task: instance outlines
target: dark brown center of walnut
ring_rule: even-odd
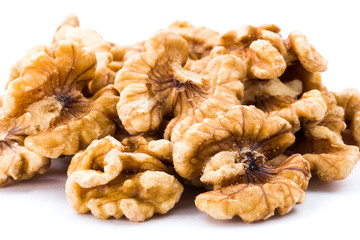
[[[25,140],[26,135],[21,134],[20,131],[23,131],[23,128],[18,127],[14,127],[8,131],[0,134],[0,153],[2,153],[6,148],[13,150],[12,146],[16,144],[23,144],[24,138]]]
[[[197,100],[206,96],[206,91],[196,84],[190,80],[183,81],[178,79],[172,74],[165,76],[159,76],[159,73],[153,73],[149,75],[149,83],[151,83],[151,91],[155,94],[157,99],[160,104],[167,100],[171,100],[169,102],[175,105],[179,102],[181,102],[180,98],[184,96],[189,104],[194,105]]]
[[[58,96],[54,96],[58,102],[62,105],[63,109],[68,109],[68,108],[74,101],[74,99],[69,95],[62,95]]]
[[[238,183],[243,183],[260,184],[264,183],[272,177],[276,173],[272,167],[266,165],[267,158],[261,153],[251,150],[241,150],[240,153],[240,158],[236,161],[239,163],[243,163],[245,167],[245,174],[241,176],[238,176],[237,179],[232,180]]]
[[[286,107],[295,101],[295,99],[289,96],[278,96],[262,95],[258,95],[260,96],[255,96],[255,102],[249,104],[252,104],[263,111],[266,112],[276,111]]]

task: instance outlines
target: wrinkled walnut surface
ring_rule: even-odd
[[[117,73],[123,66],[126,60],[130,59],[129,58],[142,52],[144,52],[144,42],[140,42],[132,45],[119,45],[114,43],[110,43],[111,48],[111,52],[113,59],[113,60],[108,66],[113,72]]]
[[[286,41],[287,48],[290,53],[295,55],[305,69],[310,72],[322,72],[327,70],[327,60],[309,43],[305,35],[296,31],[292,31],[289,35],[288,39]]]
[[[325,116],[321,122],[311,122],[303,123],[301,130],[296,135],[296,142],[289,149],[289,153],[301,153],[306,160],[310,163],[311,169],[322,181],[330,181],[341,180],[347,177],[353,170],[360,158],[359,148],[355,146],[347,145],[343,142],[341,133],[346,127],[344,120],[344,110],[340,107],[336,105],[336,100],[330,95],[328,95],[330,102]]]
[[[115,85],[121,93],[120,100],[117,106],[119,116],[126,130],[131,134],[135,134],[156,131],[166,115],[172,118],[165,131],[165,138],[174,140],[180,137],[182,133],[192,124],[199,121],[205,117],[212,117],[218,112],[225,112],[233,106],[240,104],[239,98],[241,98],[243,91],[243,84],[239,81],[244,78],[244,67],[241,61],[231,56],[220,56],[212,59],[207,68],[199,74],[182,69],[188,58],[188,49],[187,42],[178,34],[170,32],[160,32],[145,43],[145,52],[128,60],[116,76]]]
[[[203,27],[196,27],[186,21],[175,21],[170,25],[168,29],[177,33],[187,41],[189,48],[189,58],[193,60],[198,60],[210,55],[210,53],[213,48],[218,42],[220,35],[219,33],[210,29]]]
[[[29,179],[35,175],[44,173],[50,167],[50,159],[30,151],[24,147],[24,140],[26,136],[33,133],[34,129],[31,128],[30,123],[30,114],[25,114],[15,119],[10,119],[5,116],[3,112],[2,106],[0,106],[0,186],[6,184],[10,178],[16,181],[21,181]],[[0,99],[0,105],[2,105],[2,101]]]
[[[200,194],[196,198],[195,203],[198,209],[217,219],[230,219],[237,215],[246,222],[252,222],[266,219],[274,215],[275,210],[282,215],[288,213],[293,208],[294,204],[302,203],[305,199],[305,191],[310,174],[308,163],[299,155],[293,155],[280,165],[270,169],[277,173],[262,183],[255,184],[251,183],[242,183],[229,186]]]
[[[247,74],[249,78],[268,79],[276,78],[283,74],[286,68],[286,63],[285,59],[287,52],[285,45],[280,35],[275,32],[267,30],[261,27],[255,27],[247,25],[236,31],[230,31],[222,35],[217,46],[213,50],[212,55],[227,54],[235,55],[243,60],[247,66]]]
[[[252,106],[235,106],[226,113],[217,115],[214,119],[205,119],[200,123],[194,125],[186,131],[182,138],[174,144],[174,165],[176,170],[181,176],[194,182],[201,182],[213,186],[214,191],[202,194],[197,197],[196,204],[199,209],[218,219],[228,219],[238,214],[244,221],[250,222],[268,218],[274,214],[274,210],[278,209],[279,213],[284,214],[291,210],[292,206],[297,203],[301,203],[310,177],[310,168],[307,162],[299,155],[295,155],[275,166],[271,166],[266,162],[280,155],[294,142],[295,138],[291,131],[291,127],[287,121],[278,117],[268,117],[261,111]],[[262,192],[265,202],[258,205],[256,196],[262,188],[277,189],[273,193]],[[241,204],[242,199],[254,203],[247,206]],[[244,191],[237,191],[243,188],[248,190]],[[248,211],[248,215],[243,213]]]
[[[282,109],[288,107],[292,103],[296,101],[298,96],[302,94],[302,84],[300,80],[295,80],[288,82],[283,83],[279,79],[261,80],[255,80],[251,79],[244,82],[244,98],[240,101],[245,105],[253,105],[265,112],[270,112]]]
[[[319,122],[325,118],[328,108],[329,100],[326,95],[317,90],[312,90],[303,94],[301,98],[293,102],[288,105],[284,104],[282,108],[278,110],[267,113],[271,116],[278,116],[283,118],[288,121],[291,125],[294,133],[301,129],[301,124],[305,122]]]
[[[84,151],[80,152],[74,156],[69,167],[68,174],[69,177],[66,184],[66,196],[71,206],[79,213],[84,213],[91,211],[94,216],[104,219],[111,217],[119,218],[125,215],[129,220],[139,222],[151,217],[156,213],[164,214],[170,210],[180,198],[183,188],[181,184],[171,175],[167,173],[167,168],[159,160],[145,153],[131,152],[125,152],[124,149],[130,150],[112,137],[106,137],[100,140],[96,140]]]
[[[356,142],[357,146],[360,146],[360,91],[359,91],[355,89],[345,89],[344,91],[336,93],[334,93],[337,103],[340,106],[344,109],[345,115],[345,120],[348,125],[352,135]]]
[[[4,97],[4,110],[7,116],[12,117],[20,116],[28,111],[31,115],[31,120],[38,133],[27,138],[25,144],[28,149],[44,156],[55,158],[61,155],[71,155],[84,148],[93,140],[113,134],[116,129],[112,119],[116,117],[115,106],[118,100],[117,91],[110,85],[102,89],[90,98],[85,98],[80,91],[94,78],[96,66],[96,58],[94,53],[88,48],[83,47],[77,43],[69,40],[58,41],[53,48],[33,54],[24,65],[20,77],[10,83]]]
[[[116,72],[112,71],[108,66],[112,61],[111,47],[110,43],[104,40],[102,36],[93,30],[80,27],[79,21],[76,15],[69,15],[58,28],[54,36],[53,42],[55,43],[59,41],[66,40],[71,40],[76,42],[82,46],[89,48],[95,53],[97,62],[96,68],[94,76],[90,82],[88,87],[91,94],[95,94],[99,90],[104,87],[114,82]]]

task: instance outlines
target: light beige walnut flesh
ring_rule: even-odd
[[[311,90],[303,94],[301,98],[286,106],[285,103],[282,109],[269,112],[267,113],[271,116],[278,116],[283,118],[288,121],[291,125],[293,130],[291,131],[295,132],[299,131],[302,123],[309,122],[318,122],[322,121],[325,117],[328,109],[329,102],[329,98],[324,94],[317,90]]]
[[[217,219],[230,219],[237,215],[245,221],[252,222],[266,219],[273,215],[276,209],[279,214],[285,214],[291,210],[294,205],[303,201],[305,196],[304,191],[307,187],[310,176],[310,167],[300,154],[295,154],[276,163],[270,163],[272,159],[279,157],[294,142],[295,138],[291,131],[291,125],[285,120],[278,117],[269,117],[260,110],[252,106],[239,105],[234,107],[226,113],[220,113],[214,119],[206,118],[202,122],[195,124],[186,131],[181,139],[174,144],[173,158],[175,169],[179,175],[193,182],[200,182],[212,186],[214,190],[198,195],[195,202],[198,209]]]
[[[132,45],[119,45],[114,43],[110,43],[111,49],[111,53],[113,58],[112,62],[108,64],[108,66],[113,72],[117,73],[123,66],[126,60],[133,56],[138,54],[142,52],[144,52],[144,42],[140,42]]]
[[[344,111],[341,107],[337,106],[335,98],[328,94],[330,102],[325,116],[323,120],[319,122],[311,122],[303,123],[300,131],[295,134],[296,138],[294,145],[290,147],[287,151],[288,154],[297,153],[303,154],[303,157],[310,163],[311,169],[322,181],[330,181],[341,180],[347,177],[351,173],[360,158],[359,147],[347,145],[343,142],[341,134],[346,127],[344,120]]]
[[[327,70],[327,60],[309,43],[305,35],[299,32],[294,31],[289,34],[286,44],[288,50],[291,54],[295,55],[305,69],[310,72],[323,72]]]
[[[66,196],[71,206],[79,213],[83,214],[91,211],[94,216],[102,219],[106,219],[112,217],[119,218],[125,215],[130,221],[140,222],[152,217],[154,213],[166,214],[179,200],[183,190],[183,186],[173,176],[168,174],[166,166],[162,164],[159,160],[145,153],[135,153],[123,151],[124,146],[114,138],[110,137],[106,137],[100,140],[96,140],[84,151],[80,152],[74,156],[69,167],[68,174],[68,179],[66,183]]]
[[[163,139],[159,139],[151,137],[146,137],[138,135],[139,136],[130,136],[122,140],[121,143],[123,146],[123,151],[125,152],[144,153],[156,158],[165,163],[172,163],[173,143],[167,140]]]
[[[303,157],[310,163],[311,169],[318,177],[320,180],[329,181],[341,180],[349,176],[359,160],[360,156],[358,147],[344,144],[344,143],[340,136],[333,131],[331,131],[328,127],[318,125],[310,127],[304,127],[302,131],[299,131],[296,135],[297,138],[295,144],[289,149],[289,153],[295,152],[303,154]]]
[[[30,125],[30,114],[25,114],[15,119],[9,119],[4,115],[2,107],[0,105],[0,186],[1,186],[7,183],[9,179],[13,179],[15,181],[21,181],[29,179],[38,174],[42,174],[50,167],[50,159],[30,151],[24,147],[24,140],[28,135],[33,133],[33,130]]]
[[[291,81],[287,81],[283,82],[279,79],[261,80],[249,79],[244,82],[244,96],[241,102],[246,105],[253,105],[262,110],[270,116],[279,116],[287,120],[291,125],[293,129],[293,132],[300,130],[302,122],[319,122],[323,120],[327,112],[330,101],[329,97],[331,97],[327,92],[323,93],[318,90],[312,90],[308,91],[303,94],[303,82],[295,78]]]
[[[120,100],[117,106],[118,113],[123,125],[130,134],[148,133],[157,131],[165,116],[171,119],[165,131],[165,138],[173,140],[179,138],[184,131],[194,123],[200,121],[205,117],[213,117],[218,112],[225,112],[233,106],[239,104],[243,93],[243,85],[241,81],[245,78],[246,73],[244,65],[238,58],[231,56],[217,56],[210,61],[206,69],[199,74],[183,69],[188,57],[188,43],[177,33],[163,31],[158,33],[145,43],[145,52],[130,58],[116,76],[115,85],[120,92]]]
[[[345,89],[345,90],[341,92],[333,93],[336,98],[337,104],[343,108],[345,112],[345,120],[349,127],[351,133],[358,147],[359,145],[360,147],[360,91],[355,89]]]
[[[64,40],[71,40],[76,42],[82,46],[89,48],[95,52],[97,63],[94,78],[88,83],[88,87],[91,94],[95,94],[99,90],[104,87],[110,84],[113,84],[116,72],[112,71],[108,66],[112,61],[111,47],[109,42],[105,41],[102,36],[93,30],[80,27],[78,18],[74,15],[69,15],[58,28],[54,36],[53,43]]]
[[[33,55],[39,52],[44,51],[48,51],[48,47],[45,45],[41,44],[33,46],[31,49],[28,50],[28,51],[22,59],[21,59],[12,66],[10,70],[10,75],[8,80],[5,86],[5,89],[7,89],[10,82],[16,79],[20,76],[21,73],[23,68],[23,64],[26,64]]]
[[[190,23],[186,21],[175,21],[169,26],[169,30],[177,33],[187,41],[189,49],[189,58],[192,60],[198,60],[203,58],[209,56],[212,49],[217,44],[220,37],[219,33],[213,30],[203,27],[195,27]]]
[[[300,96],[302,92],[302,82],[299,80],[294,80],[290,82],[283,83],[279,79],[261,80],[249,79],[244,82],[244,96],[241,102],[246,105],[253,105],[265,112],[270,112],[278,110],[285,108],[289,105],[297,100],[298,96]]]
[[[281,37],[281,35],[273,31],[270,31],[265,28],[246,25],[237,31],[230,31],[222,35],[217,46],[212,51],[211,56],[226,54],[234,55],[242,59],[247,64],[247,74],[249,78],[268,79],[276,78],[282,75],[286,68],[286,63],[285,59],[288,53],[287,52],[286,47]]]
[[[29,150],[44,156],[54,158],[64,155],[71,155],[88,146],[92,141],[115,133],[115,125],[112,121],[116,116],[116,104],[119,98],[117,90],[111,85],[100,90],[90,98],[84,97],[81,92],[94,77],[96,68],[96,57],[94,52],[88,48],[83,47],[77,43],[69,40],[58,41],[48,52],[42,51],[36,53],[24,64],[20,77],[10,83],[4,97],[4,112],[9,117],[17,117],[27,112],[31,114],[31,124],[36,128],[37,133],[26,138],[25,145]]]

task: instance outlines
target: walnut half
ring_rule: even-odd
[[[43,51],[36,52],[22,64],[23,69],[19,77],[10,83],[4,97],[4,112],[9,117],[16,117],[26,113],[31,113],[31,123],[38,132],[26,138],[25,145],[29,150],[39,153],[43,156],[55,158],[63,154],[68,155],[75,154],[78,150],[86,148],[93,140],[113,134],[115,130],[115,125],[111,120],[117,117],[115,106],[118,100],[118,91],[111,85],[103,88],[90,98],[84,96],[82,91],[94,77],[97,63],[95,53],[88,48],[84,47],[73,41],[65,40],[59,42]]]
[[[125,215],[129,220],[139,222],[151,217],[156,213],[166,214],[179,200],[183,190],[183,186],[177,181],[175,177],[167,173],[168,168],[155,158],[145,153],[131,152],[125,152],[130,150],[112,137],[106,137],[100,140],[96,140],[85,150],[75,155],[71,162],[68,172],[69,177],[66,183],[66,195],[71,207],[75,209],[78,213],[85,213],[90,210],[94,216],[104,219],[111,217],[119,218]]]
[[[30,151],[24,147],[24,140],[28,135],[33,133],[33,130],[30,125],[30,114],[25,114],[15,119],[11,119],[4,116],[2,107],[0,106],[0,187],[1,186],[7,183],[11,177],[14,181],[21,181],[29,179],[38,174],[44,173],[50,167],[50,159]],[[1,100],[0,100],[0,105],[3,105]]]
[[[229,219],[236,215],[249,222],[265,219],[273,215],[276,209],[281,215],[289,212],[296,203],[301,203],[304,199],[304,191],[307,187],[310,176],[310,165],[299,154],[274,162],[277,157],[282,157],[282,153],[294,142],[295,138],[291,131],[291,125],[285,120],[278,117],[268,117],[260,110],[252,106],[244,106],[240,105],[234,107],[226,113],[220,113],[213,119],[208,118],[199,123],[194,125],[187,130],[181,139],[174,144],[174,165],[177,172],[183,177],[195,183],[204,183],[215,189],[199,195],[196,199],[196,206],[202,211],[218,219]]]
[[[243,64],[238,58],[231,56],[219,56],[212,59],[204,70],[200,74],[192,72],[183,68],[188,58],[188,43],[177,33],[163,31],[156,34],[145,43],[145,52],[137,55],[126,61],[123,67],[117,74],[115,81],[115,85],[121,94],[117,108],[119,117],[127,131],[131,134],[148,133],[156,132],[166,116],[171,119],[165,131],[165,138],[175,141],[192,124],[201,120],[205,117],[212,117],[219,111],[226,111],[235,105],[241,104],[239,100],[242,96],[243,86],[241,82],[245,77],[246,72]]]

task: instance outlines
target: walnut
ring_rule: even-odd
[[[291,131],[291,125],[285,120],[278,117],[267,117],[265,113],[253,106],[247,106],[240,105],[234,107],[226,113],[220,113],[213,119],[207,118],[189,128],[180,140],[175,142],[173,157],[175,169],[181,176],[195,183],[199,181],[212,186],[215,190],[198,195],[196,199],[196,206],[202,211],[218,219],[229,219],[238,214],[245,221],[251,222],[268,218],[274,214],[275,208],[281,215],[289,212],[295,203],[301,203],[304,199],[304,191],[307,187],[310,176],[310,168],[308,163],[298,154],[288,158],[275,165],[270,164],[271,160],[279,156],[294,142],[295,138]]]
[[[258,80],[252,79],[244,81],[244,96],[241,102],[246,105],[254,105],[258,108],[265,112],[270,112],[282,109],[287,107],[291,104],[295,102],[302,92],[302,82],[299,80],[295,80],[288,82],[283,83],[279,79],[275,79],[265,80]]]
[[[109,42],[105,41],[102,36],[95,31],[90,29],[79,27],[79,20],[75,15],[71,15],[64,20],[64,21],[58,28],[54,36],[53,42],[55,43],[62,40],[71,40],[76,42],[85,47],[87,47],[94,51],[96,56],[97,62],[95,74],[93,78],[89,83],[88,87],[91,94],[94,94],[103,87],[113,83],[116,73],[109,68],[108,66],[112,61],[111,47]]]
[[[220,37],[219,33],[210,29],[203,27],[195,27],[187,21],[176,21],[169,26],[169,30],[177,33],[181,36],[187,41],[189,49],[189,58],[192,60],[198,60],[203,58],[209,56],[211,51],[218,41]]]
[[[296,133],[296,142],[286,152],[290,154],[295,153],[301,153],[306,160],[310,163],[311,169],[318,176],[320,180],[329,181],[341,180],[347,177],[353,170],[360,157],[359,148],[354,146],[346,145],[343,141],[341,135],[342,131],[347,127],[344,121],[344,110],[340,107],[336,105],[336,100],[330,95],[328,95],[330,102],[325,116],[323,120],[319,122],[304,122],[300,131]]]
[[[198,60],[194,60],[188,59],[187,63],[185,64],[184,69],[189,71],[192,72],[196,73],[200,73],[206,68],[209,63],[211,59],[209,55]]]
[[[10,75],[8,80],[5,86],[5,89],[7,89],[9,84],[11,82],[19,77],[23,68],[22,65],[27,63],[33,55],[39,52],[44,51],[48,51],[47,48],[49,48],[45,45],[41,44],[33,46],[31,49],[29,49],[25,56],[13,65],[10,70]]]
[[[243,92],[243,86],[241,82],[245,77],[245,71],[243,63],[237,58],[232,56],[220,56],[213,58],[206,68],[199,74],[182,69],[188,58],[188,51],[187,42],[178,34],[170,32],[160,32],[145,43],[146,51],[129,59],[116,76],[115,85],[121,93],[119,102],[117,106],[118,113],[123,125],[129,133],[133,135],[146,132],[153,132],[157,130],[165,117],[172,118],[165,131],[165,138],[173,140],[178,138],[189,126],[205,117],[212,117],[218,112],[225,111],[238,104]]]
[[[299,62],[296,62],[291,65],[287,67],[284,73],[279,79],[284,83],[289,82],[296,80],[301,81],[302,83],[303,89],[302,93],[312,90],[318,90],[324,93],[327,93],[328,91],[326,87],[322,82],[321,73],[317,72],[310,72],[305,69]]]
[[[113,60],[108,66],[112,71],[117,73],[123,66],[124,62],[131,57],[138,54],[142,52],[144,52],[144,42],[140,42],[132,45],[119,45],[114,43],[110,43],[111,49],[111,55],[112,53]]]
[[[222,54],[231,54],[240,58],[246,63],[248,76],[249,78],[268,79],[276,78],[282,75],[286,68],[286,63],[285,59],[288,53],[280,34],[267,30],[261,27],[255,27],[247,25],[236,31],[230,31],[222,35],[220,39],[217,47],[215,47],[211,54],[212,56]]]
[[[293,102],[286,106],[286,104],[282,101],[283,107],[281,109],[269,112],[267,113],[271,116],[278,116],[283,118],[287,120],[291,125],[293,130],[291,131],[296,132],[300,130],[301,126],[304,122],[319,122],[325,118],[328,108],[329,100],[326,95],[317,90],[311,90],[303,94],[301,98]]]
[[[299,32],[294,31],[289,34],[287,41],[286,39],[286,44],[289,52],[295,55],[305,69],[310,72],[322,72],[327,70],[327,60],[308,42],[306,36]]]
[[[121,143],[124,147],[123,150],[124,152],[145,153],[155,158],[156,158],[165,163],[172,163],[173,143],[167,140],[163,139],[156,139],[152,137],[146,137],[138,135],[139,136],[130,136],[122,140]]]
[[[68,174],[69,177],[66,183],[66,195],[71,207],[75,209],[78,213],[84,213],[91,211],[94,216],[104,219],[111,217],[119,218],[125,215],[129,220],[139,222],[151,217],[156,213],[166,214],[176,203],[180,199],[183,189],[182,185],[171,175],[167,173],[167,168],[157,159],[145,153],[135,153],[123,151],[124,146],[112,137],[106,137],[102,139],[93,141],[85,151],[80,152],[74,156],[69,167]]]
[[[38,174],[42,174],[50,167],[50,159],[30,151],[24,147],[24,140],[27,135],[32,134],[34,130],[30,126],[30,114],[25,114],[15,119],[11,119],[6,117],[3,112],[2,106],[0,106],[0,186],[5,185],[10,178],[16,181],[21,181],[29,179]],[[2,105],[2,101],[0,98],[0,105]]]
[[[290,152],[297,152],[303,154],[303,157],[310,163],[311,169],[318,176],[320,180],[329,181],[341,180],[347,177],[353,170],[360,157],[359,148],[355,146],[345,145],[341,138],[341,137],[327,127],[318,125],[311,127],[305,127],[301,132],[297,133],[297,142],[290,148]]]
[[[246,105],[254,105],[268,114],[272,116],[279,116],[287,120],[293,126],[293,132],[298,131],[301,127],[301,123],[310,121],[317,122],[323,120],[326,114],[330,100],[329,99],[327,90],[323,93],[317,90],[311,90],[303,93],[303,82],[295,77],[292,81],[287,81],[283,82],[279,79],[261,80],[249,79],[244,82],[244,96],[241,102]]]
[[[349,126],[350,131],[358,147],[359,146],[360,148],[360,91],[359,91],[355,89],[345,89],[344,91],[336,93],[333,94],[336,98],[337,104],[343,108],[345,112],[345,120],[346,122]]]
[[[78,43],[68,40],[56,42],[55,47],[49,48],[47,52],[41,51],[35,54],[24,64],[20,77],[10,83],[4,97],[4,111],[8,117],[20,116],[28,111],[31,115],[31,124],[36,128],[37,133],[26,138],[25,145],[29,150],[44,156],[54,158],[64,155],[71,155],[90,144],[92,140],[113,134],[115,130],[115,125],[111,120],[117,117],[115,106],[118,100],[118,92],[111,85],[102,89],[90,98],[85,98],[81,92],[94,77],[96,66],[96,56],[89,48],[82,47]]]

